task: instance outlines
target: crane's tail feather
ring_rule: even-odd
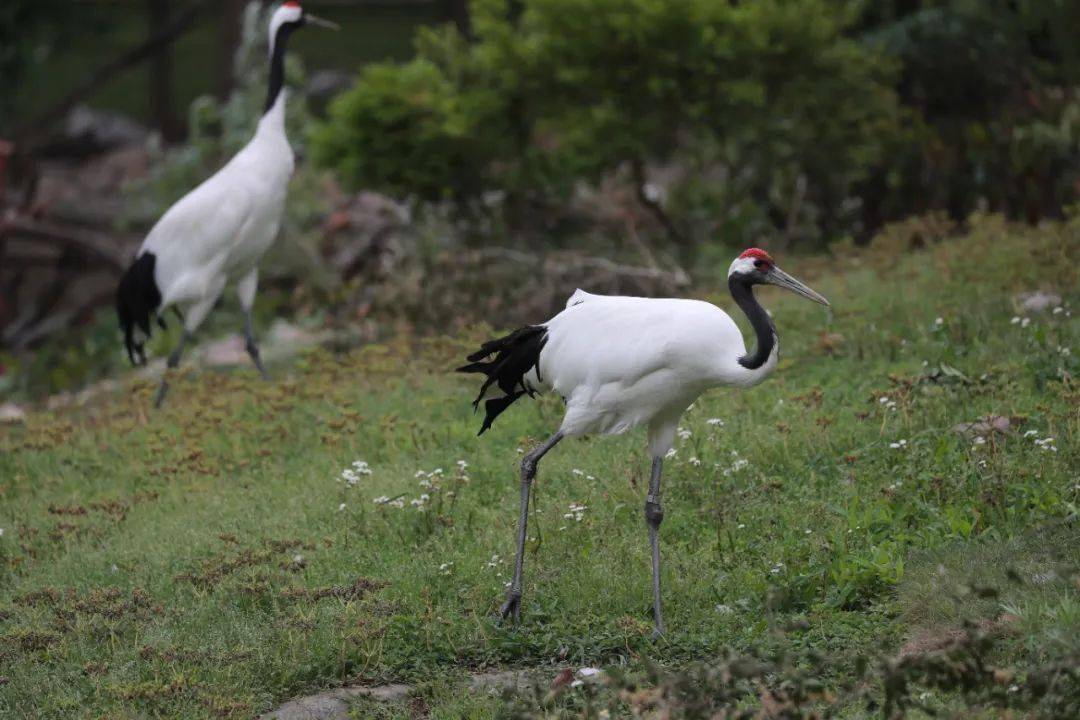
[[[479,350],[467,356],[470,364],[457,368],[457,372],[484,374],[486,378],[473,404],[476,409],[491,386],[496,385],[505,394],[501,397],[488,399],[485,403],[485,419],[478,434],[483,434],[503,411],[524,394],[533,395],[536,391],[525,381],[525,376],[535,367],[539,378],[539,356],[547,340],[547,329],[543,326],[525,326],[508,335],[484,343]],[[493,360],[484,360],[493,355]]]
[[[152,333],[152,315],[163,330],[166,326],[164,320],[157,312],[162,300],[161,294],[154,278],[154,270],[156,259],[153,253],[148,252],[138,256],[122,277],[117,290],[117,313],[120,327],[124,336],[124,343],[129,359],[133,365],[146,364],[145,343]],[[137,332],[141,333],[141,337],[136,337]]]

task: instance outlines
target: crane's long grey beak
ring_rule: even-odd
[[[340,25],[331,21],[321,18],[310,13],[305,12],[304,17],[305,22],[320,27],[336,31],[340,30]]]
[[[766,282],[789,290],[806,298],[819,303],[828,307],[830,304],[827,299],[800,281],[784,272],[777,267],[773,266],[771,270],[766,274]]]

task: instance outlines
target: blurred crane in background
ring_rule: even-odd
[[[336,25],[307,13],[297,1],[283,3],[270,18],[270,76],[265,110],[253,139],[217,173],[173,205],[151,230],[119,284],[116,309],[129,357],[134,364],[146,363],[144,347],[155,320],[164,328],[163,311],[172,306],[182,318],[183,331],[178,344],[167,360],[167,369],[178,367],[185,346],[210,312],[228,283],[234,283],[245,317],[246,350],[263,377],[267,377],[253,333],[252,310],[258,282],[258,263],[278,234],[286,202],[289,181],[294,169],[294,156],[285,131],[284,59],[290,34],[308,24],[337,29]],[[154,405],[160,407],[168,389],[167,372],[157,393]]]

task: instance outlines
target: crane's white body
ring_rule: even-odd
[[[560,431],[569,437],[595,433],[617,434],[642,425],[648,426],[651,456],[663,456],[672,446],[680,417],[701,393],[718,386],[750,387],[766,379],[777,366],[778,342],[762,367],[750,371],[737,361],[747,353],[742,333],[729,315],[716,306],[703,301],[596,295],[577,290],[568,301],[566,309],[544,324],[548,334],[537,365],[524,378],[532,389],[556,391],[566,401],[566,412]]]
[[[523,394],[549,389],[560,393],[566,404],[566,412],[559,430],[522,458],[517,550],[513,577],[500,612],[502,618],[519,618],[530,491],[539,461],[564,438],[593,433],[616,434],[641,425],[647,425],[652,466],[644,508],[651,548],[654,636],[662,634],[659,528],[664,516],[661,500],[661,476],[664,457],[673,444],[680,417],[699,395],[716,386],[750,387],[766,379],[777,367],[779,346],[772,318],[753,296],[753,285],[770,284],[782,287],[827,306],[827,299],[776,267],[767,252],[751,247],[732,262],[727,281],[734,303],[743,310],[756,336],[756,351],[748,355],[740,329],[728,314],[712,304],[694,300],[595,295],[578,290],[571,296],[565,309],[546,323],[522,327],[508,335],[485,342],[458,371],[486,375],[473,408],[495,387],[502,395],[486,399],[480,435],[490,428],[495,419]]]
[[[172,206],[151,230],[138,253],[153,252],[157,257],[154,278],[162,296],[161,309],[177,304],[185,313],[185,329],[195,331],[228,283],[236,283],[241,303],[247,311],[252,305],[257,285],[258,263],[280,232],[289,182],[294,170],[294,155],[285,133],[285,94],[282,90],[270,111],[262,117],[252,140],[219,171]]]

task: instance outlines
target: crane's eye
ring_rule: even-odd
[[[766,263],[762,260],[759,259],[754,261],[754,266],[759,269],[763,269],[763,268],[767,267],[767,263]]]

